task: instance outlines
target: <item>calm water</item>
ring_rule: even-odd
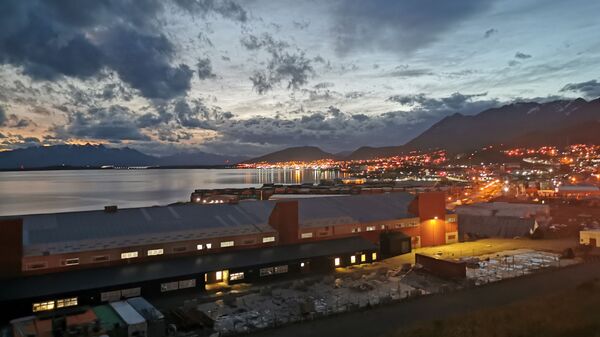
[[[121,207],[130,207],[162,205],[179,201],[188,201],[192,190],[202,188],[247,187],[257,187],[265,183],[299,184],[304,182],[317,183],[322,179],[332,179],[338,177],[336,172],[307,170],[301,171],[277,169],[264,170],[242,169],[186,169],[164,170],[106,170],[58,171],[0,172],[0,215],[27,214],[64,211],[101,209],[106,205],[117,205]]]

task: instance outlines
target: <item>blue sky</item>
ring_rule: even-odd
[[[351,150],[363,145],[379,146],[403,144],[440,119],[454,113],[471,114],[515,100],[543,101],[579,97],[590,99],[600,97],[600,37],[599,2],[590,0],[559,1],[521,0],[302,1],[225,0],[117,1],[5,0],[0,6],[0,150],[36,145],[91,142],[133,147],[155,155],[192,150],[238,155],[256,155],[294,145],[317,145],[331,152]]]

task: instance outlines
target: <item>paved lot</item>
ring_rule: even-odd
[[[288,337],[301,336],[342,336],[347,337],[380,336],[384,335],[420,320],[431,320],[445,318],[450,316],[467,312],[511,303],[526,298],[537,296],[541,296],[570,287],[574,287],[582,282],[595,278],[600,278],[600,263],[587,263],[560,269],[556,269],[520,278],[490,284],[472,289],[423,297],[407,302],[374,308],[366,311],[350,313],[305,323],[298,324],[254,334],[251,336],[284,336]]]

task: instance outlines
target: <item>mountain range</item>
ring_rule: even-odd
[[[243,162],[247,163],[297,161],[310,161],[322,159],[368,159],[399,155],[415,150],[425,151],[444,148],[450,154],[464,153],[491,145],[521,146],[556,145],[561,146],[578,143],[589,143],[600,144],[600,99],[589,101],[579,98],[574,100],[560,100],[544,103],[520,102],[486,110],[474,115],[465,115],[458,113],[445,117],[406,144],[396,146],[376,147],[361,147],[352,152],[328,153],[315,146],[292,147],[251,159],[199,152],[189,153],[180,153],[164,157],[151,156],[130,148],[111,148],[100,145],[61,145],[20,149],[0,153],[0,169],[30,168],[68,166],[75,167],[97,167],[105,165],[122,166],[192,166],[225,165]]]
[[[482,148],[489,145],[526,146],[553,145],[563,146],[568,144],[585,143],[600,144],[600,99],[589,101],[580,98],[573,100],[561,100],[545,103],[515,103],[496,108],[486,110],[475,115],[464,115],[457,113],[444,118],[404,145],[383,147],[360,147],[345,159],[365,159],[394,156],[414,150],[426,151],[437,149],[444,149],[452,154],[462,153]]]
[[[61,145],[38,147],[32,147],[10,151],[0,152],[0,169],[21,169],[59,167],[90,167],[113,166],[204,166],[235,164],[248,158],[242,157],[231,157],[201,152],[181,153],[163,157],[152,156],[127,147],[121,148],[110,148],[103,145],[87,145]]]

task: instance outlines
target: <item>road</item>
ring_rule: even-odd
[[[382,336],[420,320],[430,320],[446,318],[452,315],[508,304],[529,297],[541,296],[559,291],[568,287],[574,287],[583,282],[591,279],[600,277],[600,263],[594,262],[558,269],[550,270],[521,278],[508,280],[474,288],[445,294],[438,294],[420,298],[410,301],[337,316],[265,331],[250,335],[263,337],[278,336],[294,337],[315,336],[342,336],[347,337]]]

